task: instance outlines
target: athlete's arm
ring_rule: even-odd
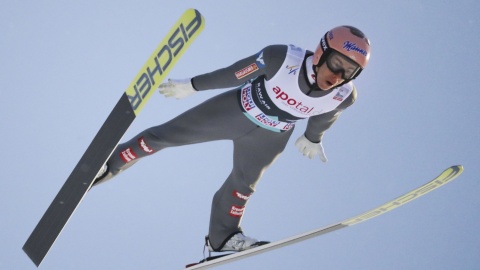
[[[192,78],[192,83],[194,88],[199,91],[212,89],[229,88],[239,86],[251,79],[264,75],[268,79],[272,77],[278,70],[282,64],[285,58],[288,46],[284,45],[272,45],[264,48],[260,52],[245,58],[227,67],[208,73],[196,76]]]
[[[344,110],[350,106],[355,102],[357,94],[356,90],[354,87],[352,94],[334,110],[330,112],[323,114],[317,115],[309,118],[308,120],[307,127],[305,133],[305,137],[313,143],[317,143],[321,142],[326,130],[330,128]]]

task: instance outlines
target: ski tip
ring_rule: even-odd
[[[464,169],[463,165],[453,165],[455,166],[451,166],[450,169],[454,170],[457,174],[459,174],[463,172],[464,170]]]
[[[433,180],[436,180],[441,179],[444,183],[448,182],[456,178],[460,175],[461,175],[464,169],[462,165],[453,165],[455,166],[451,166],[443,171],[438,177]]]

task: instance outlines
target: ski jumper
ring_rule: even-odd
[[[258,53],[239,61],[228,67],[192,78],[192,84],[197,91],[235,87],[204,102],[163,124],[145,130],[130,140],[118,146],[107,163],[109,167],[108,175],[99,182],[104,182],[133,165],[142,158],[166,148],[218,140],[231,140],[233,144],[233,167],[231,173],[213,197],[209,231],[209,238],[212,248],[216,250],[221,249],[230,236],[241,231],[240,223],[248,201],[254,192],[256,185],[263,173],[283,151],[291,135],[297,120],[308,118],[305,135],[311,142],[320,142],[325,132],[336,120],[344,109],[354,103],[357,91],[351,82],[326,92],[316,88],[311,61],[312,53],[291,45],[272,45],[264,48]]]

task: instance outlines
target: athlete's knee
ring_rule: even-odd
[[[174,146],[178,143],[176,141],[181,134],[182,133],[176,132],[168,132],[166,128],[162,125],[147,129],[138,135],[137,138],[140,148],[148,154],[159,151],[163,149],[169,147]]]

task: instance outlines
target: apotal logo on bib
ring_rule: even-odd
[[[304,114],[311,114],[314,109],[314,107],[310,107],[306,106],[300,101],[300,102],[293,98],[290,98],[288,94],[283,91],[282,91],[280,87],[277,86],[272,89],[273,91],[276,95],[276,99],[279,99],[285,101],[284,103],[285,103],[296,110]]]

